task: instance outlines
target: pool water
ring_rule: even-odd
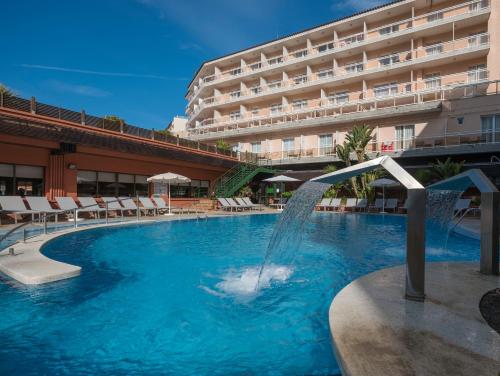
[[[261,289],[254,291],[258,271],[277,216],[262,215],[168,222],[97,229],[71,234],[56,239],[44,246],[43,253],[49,257],[84,267],[80,277],[40,286],[23,286],[3,276],[0,286],[0,375],[59,375],[110,374],[243,375],[336,374],[340,372],[332,351],[327,316],[329,306],[335,294],[355,278],[377,269],[404,263],[405,216],[315,213],[312,217],[299,252],[292,265],[273,265],[268,268]],[[448,241],[448,250],[444,249],[446,235],[438,228],[429,226],[427,237],[429,260],[477,260],[480,242],[453,234]]]

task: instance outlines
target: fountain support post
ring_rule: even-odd
[[[480,272],[489,275],[499,275],[499,245],[500,197],[500,192],[483,192],[481,195],[481,214],[480,237]]]
[[[425,298],[425,240],[426,194],[425,189],[408,189],[407,214],[407,238],[406,261],[406,273],[405,296],[408,300],[423,301]]]

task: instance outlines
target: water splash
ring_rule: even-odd
[[[446,190],[429,190],[426,192],[427,198],[426,215],[428,219],[442,228],[447,229],[454,216],[454,210],[457,202],[463,193],[462,191]]]
[[[292,262],[301,242],[305,224],[306,224],[316,204],[320,200],[324,193],[331,185],[327,183],[314,182],[308,181],[298,188],[290,200],[288,201],[275,226],[266,252],[263,264],[260,268],[256,282],[253,286],[254,290],[257,290],[264,285],[264,278],[270,265],[281,264],[290,265]]]

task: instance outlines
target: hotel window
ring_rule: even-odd
[[[392,54],[383,56],[379,58],[379,65],[382,66],[386,66],[401,62],[400,61],[400,57],[399,54],[395,53],[397,54]]]
[[[294,138],[287,138],[282,140],[282,145],[283,151],[290,151],[294,150],[295,141]]]
[[[298,99],[300,100],[295,100],[292,102],[292,106],[293,110],[299,110],[303,109],[307,107],[308,101],[305,99]]]
[[[292,53],[294,54],[292,55],[296,58],[300,58],[304,57],[308,55],[308,50],[306,49],[302,50]]]
[[[134,180],[134,175],[126,174],[118,174],[118,182],[117,186],[118,190],[118,195],[121,196],[133,196],[134,194],[134,184],[135,184]]]
[[[468,39],[468,43],[469,47],[479,46],[482,45],[487,44],[489,41],[488,35],[484,32],[476,32],[478,33],[473,33],[469,35]]]
[[[396,95],[398,91],[398,86],[396,82],[395,82],[387,84],[377,85],[374,87],[374,91],[375,97],[384,97],[394,95]]]
[[[361,42],[364,40],[364,34],[362,33],[349,37],[347,37],[340,41],[340,45],[348,45],[356,43]]]
[[[333,135],[331,134],[326,134],[324,135],[319,135],[319,155],[324,155],[329,154],[332,152],[333,146]]]
[[[331,77],[333,77],[333,70],[331,69],[322,69],[318,71],[317,76],[318,78],[323,79]]]
[[[436,42],[425,47],[426,54],[428,55],[432,55],[439,54],[443,52],[443,46],[442,42]]]
[[[306,83],[308,79],[306,74],[302,74],[304,75],[298,75],[293,78],[294,84],[297,85],[301,84]]]
[[[364,67],[362,62],[356,62],[354,63],[346,64],[344,68],[347,74],[348,73],[352,73],[359,72],[363,71]]]
[[[22,196],[41,196],[44,194],[43,189],[43,181],[44,171],[43,167],[34,166],[16,165],[15,168],[15,174],[16,194]]]
[[[97,172],[93,171],[81,171],[81,170],[77,172],[77,195],[85,197],[93,196],[97,196]]]
[[[489,0],[482,0],[480,1],[476,1],[469,4],[469,9],[471,12],[476,11],[487,8],[489,5]]]
[[[407,149],[412,146],[411,145],[413,141],[415,134],[415,125],[406,125],[402,126],[397,126],[395,127],[396,135],[396,146],[397,150],[406,149]]]
[[[256,154],[261,153],[261,142],[255,142],[251,143],[251,152]]]
[[[443,13],[441,12],[436,12],[427,16],[427,22],[433,22],[444,19],[443,18]]]
[[[255,86],[250,88],[250,92],[254,95],[256,95],[262,92],[262,88],[259,86]]]
[[[230,69],[230,74],[234,76],[240,75],[242,72],[241,68],[236,68],[231,70]]]
[[[238,91],[234,91],[230,92],[230,98],[233,99],[239,98],[241,95],[241,91],[237,90]]]
[[[254,63],[250,65],[249,66],[251,70],[256,70],[261,68],[262,66],[261,62],[256,62],[258,63]]]
[[[282,104],[274,104],[270,106],[270,111],[271,115],[273,115],[280,114],[282,111]]]
[[[426,88],[427,89],[436,89],[441,87],[441,77],[440,73],[431,73],[433,74],[429,74],[425,75],[424,80]]]
[[[381,36],[391,34],[396,32],[399,31],[399,25],[393,25],[391,26],[390,26],[379,29],[379,33]]]
[[[484,64],[480,64],[469,67],[468,74],[468,81],[471,82],[475,82],[485,80],[489,79],[488,78],[488,73],[486,69],[486,65]]]
[[[500,114],[495,115],[483,116],[481,118],[481,126],[482,142],[500,142]]]
[[[340,104],[347,103],[349,100],[349,92],[347,91],[342,91],[344,92],[339,92],[331,94],[328,97],[330,104]]]
[[[321,45],[317,47],[318,52],[321,53],[326,52],[326,51],[334,49],[334,43],[332,42],[328,43],[326,43]]]
[[[230,112],[230,120],[232,121],[239,120],[241,118],[241,114],[239,110],[235,111]]]
[[[277,89],[281,87],[281,80],[274,80],[276,81],[272,81],[268,83],[268,88],[272,90],[273,89]]]
[[[281,56],[273,58],[272,58],[268,60],[268,64],[271,65],[279,64],[283,62],[283,57]]]
[[[259,107],[253,107],[251,110],[252,117],[253,116],[258,116],[259,114]]]
[[[0,164],[0,196],[13,195],[15,194],[14,189],[14,165],[6,164]]]

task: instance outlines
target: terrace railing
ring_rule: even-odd
[[[131,135],[137,137],[156,141],[170,145],[181,146],[195,150],[199,150],[215,154],[238,158],[238,153],[231,150],[222,150],[213,145],[210,145],[168,134],[167,132],[143,128],[128,124],[122,121],[112,120],[87,114],[84,110],[79,112],[38,102],[34,97],[27,99],[6,93],[0,91],[0,108],[4,108],[64,121],[93,128],[103,129],[121,134]]]

